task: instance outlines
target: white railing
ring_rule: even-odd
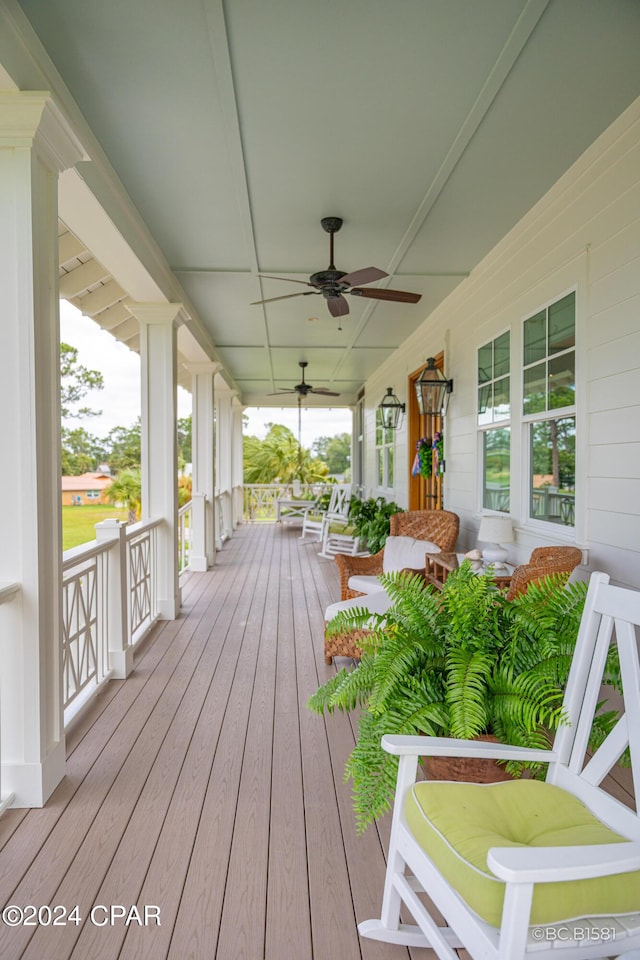
[[[20,592],[21,587],[19,583],[3,582],[0,585],[0,605],[12,601]]]
[[[243,520],[250,522],[275,521],[277,517],[276,500],[281,499],[312,499],[331,489],[331,484],[275,484],[244,484],[244,495]]]
[[[575,493],[559,492],[556,488],[541,487],[531,491],[531,516],[537,518],[569,526],[573,526],[575,522]]]
[[[63,704],[65,712],[74,701],[78,701],[88,686],[96,687],[108,674],[108,660],[106,640],[105,606],[101,601],[108,583],[108,565],[109,543],[92,542],[65,552],[63,556],[62,631]]]
[[[2,582],[0,585],[0,605],[7,604],[18,597],[21,588],[19,583],[11,582]],[[2,785],[0,780],[0,814],[12,804],[15,797],[14,793],[8,793],[2,789]]]
[[[157,618],[157,597],[156,582],[157,560],[157,544],[156,531],[161,522],[157,520],[150,520],[137,523],[127,528],[126,534],[127,548],[127,568],[129,585],[128,598],[130,643],[135,644],[144,635]]]
[[[190,500],[178,509],[178,566],[179,572],[185,571],[189,564],[189,557],[192,545],[193,523],[193,501]]]
[[[146,521],[130,525],[107,519],[96,527],[97,539],[67,551],[63,554],[62,620],[63,701],[67,723],[109,676],[127,676],[126,663],[130,650],[146,633],[157,618],[156,583],[156,530],[162,521]]]

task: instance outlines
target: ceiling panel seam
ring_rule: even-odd
[[[452,143],[386,269],[390,277],[400,264],[424,223],[472,139],[485,117],[551,0],[528,0],[477,96],[475,101]],[[375,304],[367,304],[353,333],[352,344],[363,332],[375,308]],[[350,345],[336,369],[336,374],[351,349]],[[388,285],[389,278],[380,285]]]
[[[217,81],[221,109],[224,117],[234,182],[247,249],[247,253],[254,275],[258,272],[257,252],[249,187],[247,177],[244,148],[238,110],[229,40],[224,10],[224,0],[202,0],[202,6],[207,29],[212,58],[212,65]],[[273,370],[266,313],[263,308],[264,345],[267,350],[270,374],[273,382]]]

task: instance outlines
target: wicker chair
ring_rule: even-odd
[[[450,552],[454,550],[459,530],[459,518],[457,514],[442,510],[404,512],[393,515],[390,520],[390,534],[394,536],[405,536],[429,541],[436,544],[443,552]],[[356,574],[374,576],[382,574],[384,548],[376,554],[366,557],[355,557],[338,554],[335,559],[340,574],[341,588],[341,600],[354,599],[365,595],[349,588],[348,583],[351,576]],[[368,632],[365,628],[344,631],[335,636],[328,636],[325,625],[324,649],[325,663],[330,664],[335,656],[359,658],[360,654],[358,643]],[[362,606],[371,606],[371,597],[367,597]]]
[[[573,570],[582,563],[582,551],[576,547],[538,547],[533,550],[528,563],[515,568],[507,594],[507,599],[511,600],[519,594],[526,592],[530,583],[535,582],[550,574],[564,575],[567,581]]]
[[[457,514],[444,510],[423,510],[398,513],[390,517],[390,536],[405,536],[433,542],[444,552],[454,551],[459,529],[459,518]],[[378,576],[383,570],[383,549],[376,554],[365,557],[356,557],[339,554],[334,557],[339,570],[341,590],[341,601],[364,595],[349,588],[348,583],[351,576],[356,575]]]

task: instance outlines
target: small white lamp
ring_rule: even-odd
[[[513,542],[512,520],[509,516],[482,515],[478,535],[478,540],[486,544],[482,552],[484,563],[496,566],[503,566],[508,556],[508,551],[501,544]]]

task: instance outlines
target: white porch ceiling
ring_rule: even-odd
[[[640,93],[640,3],[636,0],[284,0],[129,0],[21,0],[21,6],[214,342],[218,356],[250,405],[274,402],[268,395],[299,380],[298,360],[308,360],[308,382],[341,392],[337,403],[351,404],[364,380],[455,287],[588,146]],[[258,278],[258,272],[302,280],[328,265],[328,238],[318,221],[329,214],[346,221],[335,241],[337,268],[348,271],[374,264],[391,275],[379,285],[423,294],[416,306],[349,298],[350,312],[339,329],[320,296],[299,297],[255,307],[252,301],[299,292],[293,283]],[[112,282],[121,294],[105,315],[117,336],[128,294],[115,277],[102,279],[70,241],[62,269],[71,299],[81,303]],[[91,189],[96,175],[88,162],[81,174]],[[135,349],[135,331],[131,325],[120,331]],[[424,344],[424,356],[443,348],[442,341]]]

